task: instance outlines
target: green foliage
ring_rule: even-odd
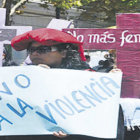
[[[14,5],[18,3],[20,0],[12,0],[12,4]]]
[[[86,12],[82,14],[83,18],[86,20],[93,20],[94,17],[94,20],[98,20],[98,18],[105,21],[114,21],[116,20],[115,17],[117,13],[130,13],[139,12],[136,10],[140,9],[140,0],[41,0],[46,3],[40,5],[48,9],[48,4],[52,4],[61,11],[60,12],[60,13],[64,12],[66,10],[70,9],[72,7],[82,8],[86,10]],[[12,0],[14,4],[15,4],[21,0]],[[99,16],[100,13],[105,16]]]
[[[95,1],[93,0],[41,0],[43,1],[47,1],[47,2],[52,4],[56,7],[63,9],[70,9],[72,7],[76,7],[74,6],[78,7],[82,6],[91,2],[91,1]]]
[[[55,9],[59,9],[59,12],[57,10],[56,15],[57,15],[60,15],[60,13],[64,13],[64,11],[70,9],[72,7],[80,7],[86,4],[86,5],[92,1],[95,1],[93,0],[41,0],[43,1],[47,2],[46,3],[45,7],[47,7],[47,4],[52,4],[57,8]],[[60,16],[57,17],[57,16],[56,17],[56,18],[60,18]]]
[[[100,13],[104,13],[105,16],[104,17],[100,17],[102,18],[101,20],[115,21],[116,19],[115,20],[115,15],[118,13],[128,13],[133,12],[131,13],[137,12],[138,9],[140,9],[140,0],[95,0],[91,2],[87,6],[83,6],[86,11],[86,12],[87,13],[83,14],[86,19],[86,17],[88,18],[92,18],[93,16],[93,14]]]
[[[61,8],[61,10],[66,10],[71,8],[72,7],[82,8],[86,9],[86,11],[92,14],[95,13],[103,12],[107,15],[104,18],[104,20],[109,20],[107,19],[113,20],[115,19],[115,15],[116,13],[136,12],[136,9],[139,8],[140,8],[140,0],[43,0],[41,1],[45,1],[49,3],[54,4],[55,7]],[[94,17],[92,15],[88,14],[87,17],[92,16],[90,17]]]

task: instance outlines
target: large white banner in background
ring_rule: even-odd
[[[69,134],[79,134],[103,138],[115,138],[116,136],[117,128],[118,112],[121,84],[122,72],[112,73],[101,73],[85,71],[74,70],[52,69],[47,69],[37,66],[17,66],[15,67],[1,67],[0,70],[0,135],[19,135],[42,134],[52,134],[53,131],[57,131],[61,130]]]

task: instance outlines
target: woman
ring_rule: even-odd
[[[84,53],[81,42],[77,41],[77,39],[70,35],[61,31],[56,30],[52,29],[42,28],[44,29],[37,29],[18,36],[12,39],[11,44],[14,49],[18,51],[24,50],[26,49],[28,53],[32,63],[32,65],[42,65],[48,68],[60,68],[69,69],[86,70],[90,70],[92,71],[88,64],[85,62],[85,58]],[[57,132],[52,133],[58,137],[46,136],[34,136],[30,137],[26,136],[24,137],[30,139],[38,139],[42,138],[45,139],[57,139],[62,138],[71,140],[76,139],[81,139],[79,140],[86,139],[97,139],[97,138],[82,136],[77,135],[73,135],[69,136],[61,131]],[[121,140],[123,139],[118,139]]]

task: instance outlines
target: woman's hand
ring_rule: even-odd
[[[59,131],[57,132],[53,132],[53,135],[60,138],[63,138],[69,136],[67,134],[62,132],[63,131]]]
[[[38,64],[38,66],[49,69],[51,68],[47,65],[43,64]]]
[[[108,72],[111,73],[122,72],[121,69],[115,68],[110,71]]]

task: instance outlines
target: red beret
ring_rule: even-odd
[[[63,43],[71,43],[76,45],[78,45],[76,46],[80,48],[78,49],[80,54],[81,60],[84,61],[86,60],[84,55],[83,46],[82,48],[82,43],[77,40],[76,38],[69,34],[55,29],[43,28],[39,29],[38,29],[27,32],[21,35],[19,35],[13,38],[11,42],[12,47],[16,50],[19,51],[27,49],[27,48],[31,42],[35,41],[41,43],[42,45],[46,45],[49,46],[58,44]]]

